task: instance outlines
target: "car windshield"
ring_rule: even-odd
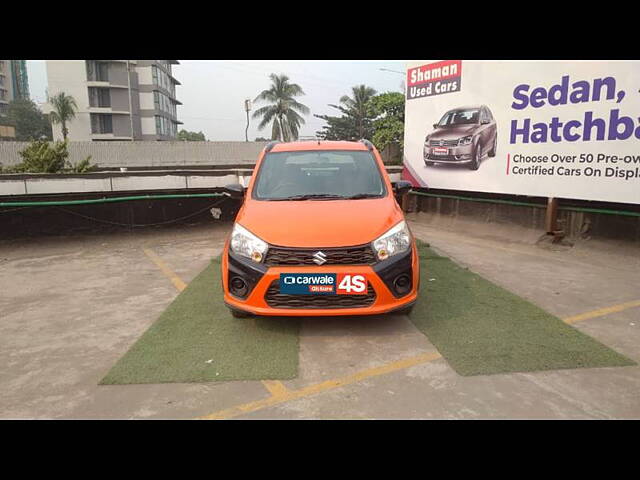
[[[461,124],[477,124],[479,117],[479,109],[467,109],[465,110],[453,110],[446,113],[442,118],[437,126],[463,125]]]
[[[346,198],[366,198],[381,197],[387,193],[376,160],[369,151],[299,151],[290,152],[268,153],[263,159],[253,188],[253,198],[261,200],[302,200]]]

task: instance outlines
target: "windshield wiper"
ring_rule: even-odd
[[[376,198],[380,197],[380,194],[364,193],[359,193],[361,194],[356,194],[351,196],[343,197],[346,199],[357,199],[372,198]]]
[[[296,195],[288,197],[276,198],[270,200],[277,201],[298,201],[312,199],[343,199],[347,197],[331,194],[302,194],[300,195]]]

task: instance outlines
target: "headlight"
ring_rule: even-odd
[[[239,224],[235,223],[232,231],[230,244],[232,252],[246,257],[258,263],[262,261],[268,248],[268,244],[250,232]]]
[[[472,136],[467,136],[460,139],[459,140],[458,144],[461,145],[468,145],[472,143]]]
[[[402,221],[393,227],[377,239],[372,242],[373,248],[377,255],[378,259],[383,260],[392,256],[406,251],[410,247],[411,241],[411,236],[405,221]]]

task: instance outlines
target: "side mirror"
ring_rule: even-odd
[[[241,199],[244,197],[245,191],[245,187],[238,183],[236,184],[231,184],[224,186],[227,191],[230,197],[236,199]]]
[[[399,195],[403,195],[407,193],[411,190],[412,186],[411,182],[405,180],[401,180],[396,182],[392,182],[392,186],[395,194]]]
[[[490,120],[488,119],[483,119],[481,122],[481,124],[489,124],[490,122]]]
[[[437,129],[438,128],[438,124],[436,123],[434,124],[433,125],[433,129]]]

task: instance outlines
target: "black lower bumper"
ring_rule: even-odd
[[[229,250],[228,255],[228,262],[227,283],[230,294],[240,299],[246,299],[257,284],[267,271],[267,267],[235,254]],[[247,286],[246,291],[238,292],[234,292],[231,281],[237,277],[241,278]]]
[[[375,272],[381,279],[396,298],[401,298],[409,294],[413,288],[413,280],[412,261],[413,249],[409,248],[406,252],[393,256],[374,265],[373,268]],[[408,285],[405,281],[402,288],[399,288],[400,279],[405,279],[408,278]]]

